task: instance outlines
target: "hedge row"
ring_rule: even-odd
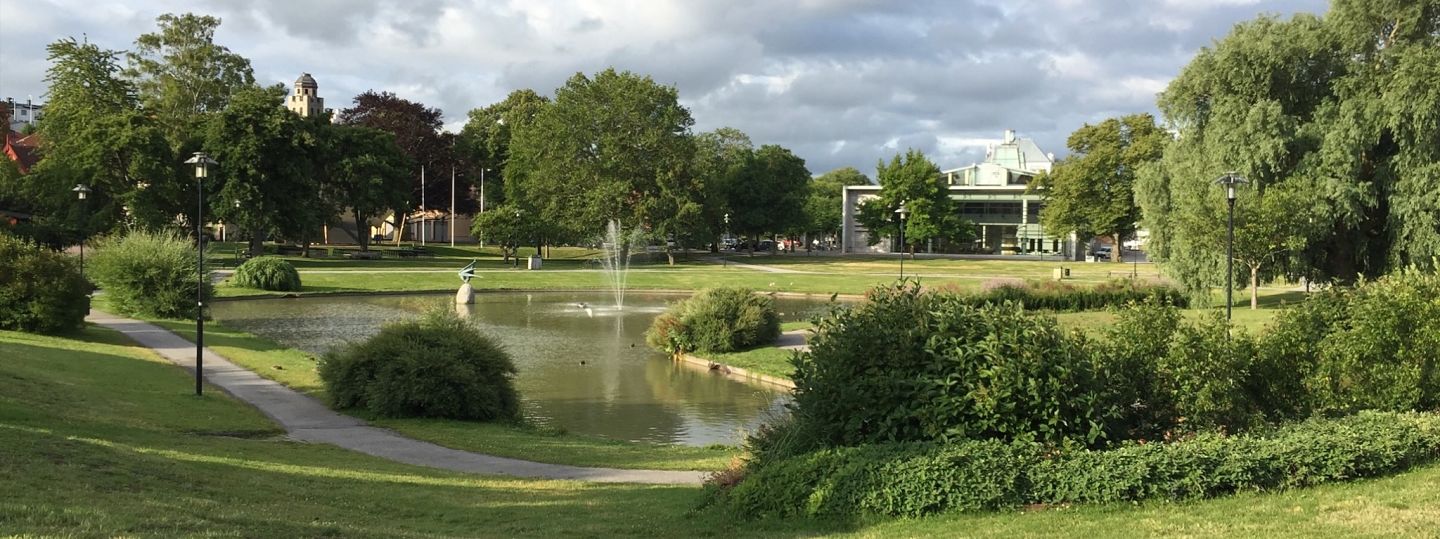
[[[1165,284],[1128,279],[1116,279],[1092,286],[1082,286],[1058,281],[1005,279],[986,283],[980,293],[960,294],[960,300],[974,306],[997,304],[1012,302],[1020,304],[1027,310],[1070,311],[1096,310],[1136,302],[1153,301],[1182,308],[1189,307],[1189,298],[1177,288]]]
[[[1209,434],[1178,442],[1125,445],[1111,450],[1068,449],[1047,452],[1038,443],[980,440],[949,444],[922,443],[882,444],[823,450],[778,461],[757,471],[729,491],[715,491],[720,505],[743,516],[804,516],[854,518],[864,515],[914,516],[953,511],[993,510],[1031,504],[1099,503],[1161,499],[1180,500],[1212,497],[1242,491],[1270,491],[1387,474],[1440,458],[1440,417],[1432,413],[1365,412],[1336,419],[1313,419],[1268,432],[1228,436]]]

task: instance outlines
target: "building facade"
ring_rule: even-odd
[[[318,116],[324,112],[324,100],[318,96],[318,85],[314,78],[308,73],[304,73],[295,81],[293,93],[286,102],[287,108],[303,117]]]
[[[1044,153],[1030,138],[1016,138],[1014,130],[1006,130],[1002,142],[988,148],[985,160],[965,167],[943,170],[941,176],[960,216],[976,225],[978,236],[973,245],[955,246],[947,251],[980,254],[1030,254],[1061,255],[1072,258],[1082,255],[1073,237],[1055,237],[1046,234],[1039,223],[1039,214],[1043,204],[1041,195],[1027,192],[1030,182],[1040,173],[1050,171],[1054,163],[1053,154]],[[879,197],[881,189],[878,185],[845,186],[843,195],[841,249],[845,253],[893,252],[892,241],[888,237],[871,246],[869,232],[855,219],[859,207],[868,200]]]
[[[7,98],[5,105],[8,109],[9,131],[18,132],[24,132],[27,127],[35,127],[42,115],[44,105],[34,104],[29,100],[23,103],[17,102],[12,98]]]

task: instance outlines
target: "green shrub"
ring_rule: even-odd
[[[1440,409],[1440,331],[1440,274],[1408,271],[1363,284],[1349,294],[1343,323],[1332,326],[1320,342],[1318,364],[1307,382],[1323,411]]]
[[[956,294],[923,294],[918,287],[898,285],[873,289],[868,301],[854,307],[837,307],[830,316],[817,321],[809,351],[798,355],[793,405],[797,427],[807,429],[815,447],[847,446],[886,441],[947,441],[990,438],[1032,440],[1058,444],[1064,442],[1097,443],[1102,435],[1101,400],[1093,369],[1083,349],[1060,332],[1053,318],[1028,316],[1015,304],[975,307]]]
[[[197,311],[197,264],[195,247],[191,242],[173,233],[160,232],[132,231],[123,236],[106,238],[99,241],[94,255],[88,263],[89,273],[104,291],[112,307],[124,315],[165,318],[193,318]],[[207,302],[212,292],[208,269],[203,284],[203,296]]]
[[[1174,428],[1178,416],[1174,397],[1163,385],[1165,373],[1159,368],[1171,350],[1171,340],[1182,322],[1177,309],[1154,299],[1141,303],[1132,304],[1117,311],[1115,321],[1100,330],[1099,335],[1086,343],[1104,385],[1104,399],[1111,411],[1107,431],[1111,440],[1142,439],[1157,440]]]
[[[301,279],[295,268],[287,261],[275,256],[260,256],[246,261],[237,268],[232,278],[235,285],[242,287],[273,291],[297,291],[301,289]]]
[[[721,287],[701,290],[692,297],[675,304],[667,312],[656,318],[646,336],[647,343],[656,348],[675,354],[690,352],[715,353],[733,352],[774,342],[780,333],[780,323],[772,298],[747,288],[731,287]]]
[[[78,263],[63,254],[43,248],[31,242],[0,232],[0,329],[47,333],[61,332],[80,328],[88,311],[90,286],[79,270]]]
[[[434,311],[421,320],[396,323],[385,327],[370,339],[327,353],[319,364],[319,374],[336,408],[361,408],[384,417],[437,417],[473,420],[511,420],[519,418],[518,397],[512,380],[516,370],[510,355],[492,339],[451,311]]]
[[[1219,311],[1214,311],[1195,323],[1180,325],[1172,338],[1168,352],[1157,366],[1161,391],[1168,394],[1174,403],[1177,423],[1186,431],[1199,431],[1224,428],[1227,432],[1236,432],[1255,425],[1263,418],[1256,406],[1249,390],[1251,379],[1250,367],[1255,355],[1254,339],[1242,332],[1235,332]]]
[[[1129,444],[1109,450],[1067,449],[1047,452],[1034,442],[986,440],[943,444],[926,443],[884,444],[822,450],[777,461],[755,468],[730,490],[711,490],[714,501],[737,514],[755,517],[788,516],[862,517],[867,515],[906,516],[1012,507],[1029,504],[1130,502],[1151,499],[1180,500],[1213,497],[1241,491],[1270,491],[1387,474],[1440,459],[1440,417],[1434,414],[1367,412],[1336,419],[1315,419],[1265,432],[1229,436],[1210,434],[1171,443]]]
[[[960,293],[961,301],[976,306],[1009,302],[1021,304],[1026,310],[1080,311],[1101,309],[1148,301],[1184,308],[1189,305],[1189,298],[1177,288],[1164,284],[1128,279],[1116,279],[1092,286],[1082,286],[1070,283],[1048,280],[1025,280],[1005,278],[984,282],[979,293]]]

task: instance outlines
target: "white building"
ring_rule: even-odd
[[[17,102],[12,98],[6,98],[6,105],[9,109],[10,124],[9,129],[14,132],[22,132],[28,126],[35,126],[42,115],[43,105],[34,104],[29,100],[23,103]]]
[[[1070,257],[1080,256],[1073,238],[1057,238],[1045,234],[1039,223],[1039,213],[1043,204],[1041,195],[1027,192],[1028,184],[1038,173],[1050,171],[1054,163],[1053,154],[1044,153],[1030,138],[1016,138],[1014,130],[1006,130],[1002,142],[989,147],[984,162],[940,172],[948,186],[950,198],[956,202],[960,215],[977,226],[979,235],[973,245],[955,246],[944,250],[984,254],[1063,254]],[[845,186],[842,202],[842,253],[892,252],[891,240],[887,238],[871,247],[868,231],[855,220],[857,210],[866,200],[878,197],[882,187],[877,185]]]

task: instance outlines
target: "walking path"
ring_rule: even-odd
[[[725,264],[727,263],[752,269],[759,271],[773,273],[787,273],[791,274],[812,273],[812,272],[750,263],[732,258],[710,258],[709,261],[713,263]]]
[[[807,341],[807,337],[810,333],[810,329],[804,329],[784,332],[778,337],[773,346],[787,350],[804,351],[808,351],[809,347]]]
[[[494,456],[452,449],[405,437],[388,430],[370,426],[356,418],[334,412],[320,402],[230,362],[207,348],[204,353],[205,380],[258,409],[285,428],[292,439],[332,444],[347,449],[403,463],[469,473],[613,483],[700,484],[705,473],[697,472],[590,468],[542,463]],[[92,310],[86,321],[118,331],[140,344],[150,348],[177,365],[193,370],[195,350],[193,343],[155,325]]]

